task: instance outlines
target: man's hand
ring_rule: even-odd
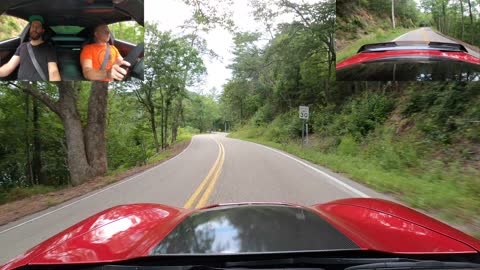
[[[125,62],[122,58],[118,57],[112,67],[107,73],[109,78],[112,78],[116,80],[123,80],[126,74],[127,74],[127,70],[126,70],[120,66],[124,65],[128,67],[130,66],[130,63],[126,61]]]
[[[20,58],[18,55],[14,55],[9,61],[9,62],[0,67],[0,77],[5,77],[11,74],[20,63]]]

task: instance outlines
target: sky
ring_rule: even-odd
[[[199,88],[190,90],[206,94],[210,93],[210,89],[215,87],[218,95],[221,91],[223,86],[231,76],[231,71],[226,67],[232,62],[233,58],[232,52],[233,48],[232,34],[226,30],[222,29],[214,29],[208,33],[205,37],[208,43],[208,48],[212,50],[221,57],[217,60],[208,58],[206,55],[203,58],[208,74],[205,79],[204,85]],[[180,0],[145,0],[145,20],[158,23],[160,30],[165,31],[171,31],[178,34],[182,31],[178,28],[188,19],[192,12],[192,9]],[[234,0],[233,11],[234,9],[233,19],[236,26],[242,31],[260,31],[263,29],[262,25],[256,22],[251,14],[252,10],[248,4],[249,0]],[[278,19],[278,21],[293,21],[293,15],[287,15]],[[302,0],[306,2],[311,3],[319,0]]]

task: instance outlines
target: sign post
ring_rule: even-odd
[[[308,122],[305,127],[306,129],[306,140],[305,144],[308,145]]]
[[[306,124],[309,118],[309,107],[307,106],[299,106],[299,118],[302,119],[302,145],[306,143],[308,144],[308,124]],[[304,134],[305,136],[306,134],[306,140],[305,138]]]

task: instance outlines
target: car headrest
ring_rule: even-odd
[[[55,36],[56,33],[49,27],[46,27],[45,31],[43,35],[43,39],[48,42],[51,41],[53,36]]]

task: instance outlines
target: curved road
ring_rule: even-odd
[[[438,34],[430,28],[428,27],[424,27],[422,28],[408,32],[392,40],[393,41],[417,41],[424,42],[427,44],[431,41],[435,42],[439,42],[458,43],[457,41],[447,38],[444,36]],[[472,55],[477,56],[475,57],[480,58],[480,53],[477,51],[475,51],[468,47],[466,47],[469,53]]]
[[[189,146],[178,156],[144,172],[112,185],[4,226],[0,227],[0,265],[44,240],[93,214],[116,205],[143,202],[151,202],[191,208],[217,203],[255,201],[281,201],[308,205],[325,202],[336,199],[352,197],[374,197],[391,199],[325,169],[280,151],[249,142],[228,138],[222,133],[194,136]]]

